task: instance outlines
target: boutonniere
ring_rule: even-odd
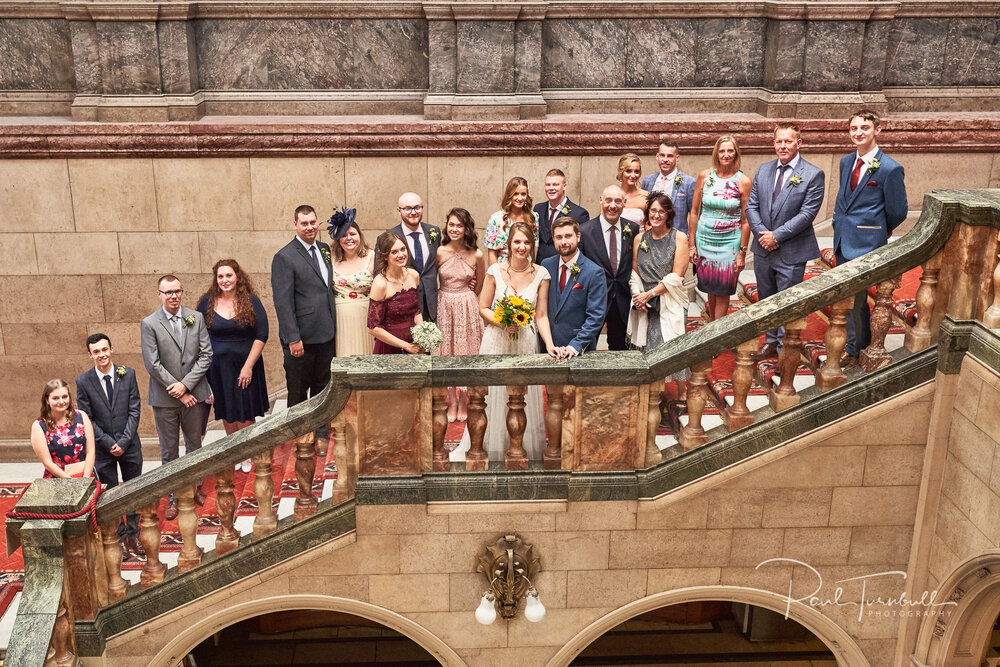
[[[183,327],[187,327],[195,325],[196,320],[195,315],[187,315],[183,320]]]
[[[428,236],[431,242],[436,243],[439,237],[439,234],[435,228],[431,228],[428,233]]]
[[[570,210],[568,206],[569,205],[564,205],[563,207],[559,209],[559,211],[562,215],[566,215],[567,217],[570,213]]]
[[[802,183],[802,179],[799,175],[794,175],[789,178],[788,185],[790,187],[795,187]]]
[[[322,256],[324,257],[324,259],[328,264],[332,264],[331,253],[329,249],[325,248],[320,248]]]
[[[873,159],[870,164],[867,173],[870,174],[874,173],[880,166],[878,159]]]
[[[674,181],[675,187],[680,187],[682,183],[683,179],[680,175],[679,175],[675,177]]]
[[[570,267],[569,271],[570,271],[571,276],[576,277],[580,273],[581,269],[578,264],[574,262]]]
[[[645,239],[643,239],[639,245],[639,249],[644,252],[649,252],[649,247]]]
[[[628,238],[631,236],[632,232],[631,228],[628,224],[624,224],[623,227],[622,234],[623,232],[623,238]]]
[[[120,379],[124,377],[125,376],[127,371],[126,367],[122,366],[118,366],[116,370],[116,377]]]

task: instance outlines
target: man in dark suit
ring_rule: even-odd
[[[579,250],[580,233],[578,223],[572,218],[565,216],[554,219],[552,228],[554,243],[558,255],[544,259],[542,265],[550,275],[548,303],[548,315],[554,346],[552,357],[566,358],[582,354],[586,349],[596,349],[597,338],[604,323],[607,303],[607,287],[602,268],[586,258]]]
[[[682,172],[678,169],[679,153],[679,146],[675,140],[662,136],[656,157],[659,168],[659,172],[645,176],[641,184],[642,189],[651,192],[662,192],[670,198],[675,211],[674,222],[674,227],[687,235],[688,230],[688,216],[693,199],[696,178]]]
[[[821,169],[803,159],[799,153],[801,143],[799,127],[793,123],[778,123],[774,131],[774,143],[777,159],[761,165],[754,177],[746,209],[746,214],[753,236],[754,269],[759,297],[763,299],[802,282],[807,262],[820,256],[813,225],[824,198],[826,176]],[[757,362],[778,355],[784,327],[766,333],[764,344],[752,355]]]
[[[402,218],[400,224],[387,231],[396,234],[406,242],[409,250],[409,266],[420,274],[420,295],[422,316],[424,320],[436,321],[437,309],[437,275],[436,256],[442,240],[441,231],[439,227],[422,222],[423,204],[421,197],[417,193],[407,192],[400,196],[397,203],[397,210]]]
[[[553,243],[552,224],[556,218],[566,216],[575,220],[581,225],[591,218],[588,211],[569,200],[566,194],[566,178],[564,172],[559,169],[552,169],[546,174],[544,185],[547,201],[537,204],[533,210],[538,220],[538,247],[535,262],[540,263],[545,259],[557,254]]]
[[[120,468],[122,481],[128,481],[140,475],[143,461],[138,429],[140,417],[140,396],[134,370],[121,365],[115,366],[111,360],[112,349],[109,337],[102,333],[94,333],[86,339],[87,350],[96,365],[76,378],[77,399],[79,408],[89,416],[92,423],[96,448],[95,472],[105,489],[118,485],[118,469]],[[143,558],[145,554],[139,542],[138,513],[130,513],[117,529],[122,546],[124,560],[129,559],[129,551]]]
[[[296,236],[273,256],[271,268],[271,283],[284,359],[283,363],[287,388],[287,405],[291,407],[321,393],[330,381],[330,365],[335,352],[335,304],[331,282],[333,271],[329,246],[317,240],[319,225],[315,210],[310,205],[301,205],[294,211],[293,222]],[[315,431],[315,447],[318,454],[325,455],[329,442],[329,428],[322,426]]]
[[[840,187],[837,195],[833,220],[835,253],[838,266],[886,244],[891,233],[906,217],[908,210],[903,167],[879,149],[876,139],[881,130],[879,115],[869,110],[859,110],[849,120],[849,135],[857,150],[840,160]],[[848,312],[846,345],[842,363],[846,369],[857,364],[858,354],[871,343],[869,306],[866,290],[857,294],[852,310]]]
[[[620,217],[626,201],[626,195],[618,185],[612,185],[605,188],[600,201],[601,215],[582,225],[580,230],[582,251],[585,256],[604,269],[607,286],[607,303],[606,314],[607,336],[609,350],[625,350],[627,323],[632,301],[629,284],[633,260],[633,240],[640,231],[638,225]]]
[[[204,425],[207,419],[208,407],[205,402],[211,395],[211,389],[205,376],[211,363],[212,350],[206,326],[201,313],[181,306],[183,290],[179,279],[172,275],[165,275],[158,280],[157,291],[162,307],[141,321],[141,346],[145,368],[150,376],[146,400],[152,408],[160,446],[162,464],[174,460],[179,456],[179,431],[183,432],[186,452],[190,453],[201,447]],[[170,494],[164,518],[171,520],[178,515],[176,499]],[[194,502],[199,505],[204,504],[206,498],[199,481]]]

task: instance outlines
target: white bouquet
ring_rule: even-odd
[[[423,321],[423,322],[411,328],[410,331],[413,342],[420,346],[424,351],[429,353],[434,349],[444,343],[441,331],[433,321]]]

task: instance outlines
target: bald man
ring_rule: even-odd
[[[397,203],[397,209],[401,219],[401,223],[387,232],[397,234],[407,242],[409,253],[409,266],[420,274],[420,295],[422,316],[424,320],[436,321],[437,307],[437,278],[436,255],[443,238],[441,228],[421,222],[424,210],[422,198],[417,193],[407,192],[400,196]]]
[[[638,225],[620,217],[626,202],[626,195],[618,185],[606,187],[599,200],[601,215],[583,224],[580,229],[582,252],[586,257],[604,269],[608,293],[606,320],[608,346],[610,350],[626,350],[626,331],[631,302],[629,283],[633,262],[632,241],[640,232]]]

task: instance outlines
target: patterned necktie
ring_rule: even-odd
[[[781,191],[784,179],[784,174],[786,169],[790,168],[789,165],[778,165],[778,175],[775,184],[772,196],[772,204],[776,200]]]
[[[422,246],[420,240],[420,232],[413,232],[408,235],[413,239],[413,244],[414,264],[418,271],[422,271],[424,264],[424,260]]]
[[[616,225],[612,225],[610,229],[609,250],[609,256],[611,271],[613,275],[617,274],[618,262],[617,228]]]
[[[562,264],[560,273],[559,286],[560,292],[564,291],[567,281],[567,268],[565,264]]]
[[[113,403],[114,392],[111,377],[110,375],[104,375],[104,381],[106,392],[108,397],[109,403]]]
[[[856,189],[860,180],[861,172],[864,161],[859,157],[852,173],[851,180],[851,188],[852,192]]]

